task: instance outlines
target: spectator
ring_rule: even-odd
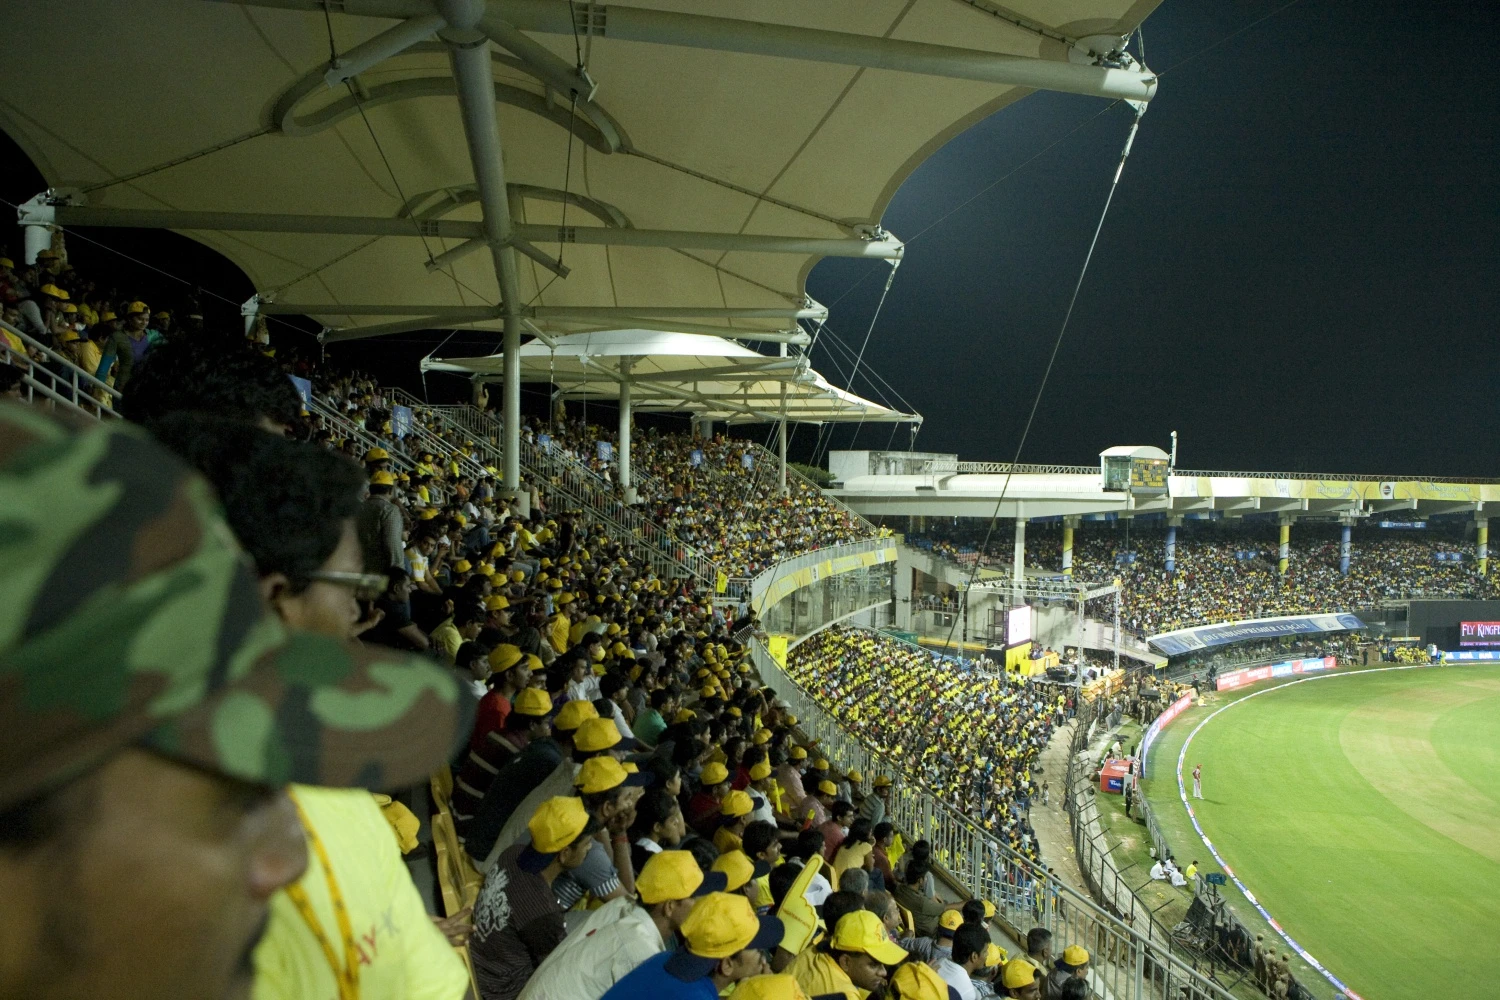
[[[71,433],[25,409],[0,413],[0,508],[16,521],[49,529],[13,535],[0,566],[0,582],[14,595],[44,594],[14,578],[46,567],[64,600],[48,605],[45,635],[27,627],[42,610],[29,595],[10,607],[0,655],[9,665],[46,664],[69,712],[41,712],[32,700],[7,697],[0,760],[0,892],[6,900],[7,940],[36,943],[10,952],[0,976],[0,996],[225,996],[249,990],[252,952],[276,891],[298,880],[307,865],[306,845],[283,785],[288,779],[337,786],[376,772],[396,785],[418,780],[441,761],[458,724],[455,680],[431,665],[288,630],[256,597],[257,584],[203,480],[139,432],[114,422]],[[150,686],[151,699],[87,700],[103,683]],[[86,486],[115,496],[106,506],[57,504],[60,489],[81,496]],[[100,656],[99,635],[131,646],[129,678],[119,656]],[[397,673],[429,694],[393,699],[388,680]],[[86,566],[65,552],[78,539],[94,539],[96,552]],[[294,707],[324,700],[316,719]],[[286,748],[312,744],[322,752],[305,756]],[[120,934],[123,927],[150,927],[150,934]],[[18,476],[15,458],[25,454],[27,474]],[[103,604],[90,598],[107,591],[115,596]]]
[[[699,900],[681,926],[684,947],[674,952],[662,952],[639,965],[603,995],[608,1000],[716,1000],[721,991],[742,980],[770,972],[762,953],[777,946],[784,931],[780,920],[773,916],[758,917],[744,895],[714,892]]]
[[[510,1000],[518,996],[535,969],[567,935],[562,911],[551,889],[558,877],[584,863],[599,825],[577,797],[556,797],[544,803],[529,820],[530,844],[517,844],[503,852],[486,876],[475,905],[474,928],[469,947],[481,1000]]]
[[[640,901],[622,896],[598,908],[543,961],[520,995],[523,1000],[596,1000],[650,957],[676,948],[680,929],[700,899],[710,893],[725,891],[726,878],[717,871],[705,876],[689,852],[663,849],[651,855],[636,880]]]
[[[896,966],[907,958],[907,952],[889,938],[879,917],[863,909],[856,909],[838,918],[833,932],[824,943],[801,953],[789,970],[808,997],[835,994],[860,996],[881,991],[887,983],[887,966]]]

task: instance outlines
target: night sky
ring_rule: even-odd
[[[1181,468],[1500,476],[1497,349],[1500,198],[1494,72],[1482,52],[1500,27],[1500,3],[1167,0],[1144,24],[1145,61],[1164,78],[1140,130],[1021,460],[1095,465],[1099,451],[1114,444],[1168,444],[1178,430]],[[859,374],[854,390],[926,415],[915,446],[980,461],[1014,457],[1134,112],[1096,99],[1040,92],[982,122],[935,154],[900,189],[883,220],[909,246],[863,357],[905,400]],[[832,310],[829,327],[855,353],[864,340],[889,267],[883,262],[828,260],[813,270],[807,290]],[[181,252],[181,237],[115,231],[96,233],[110,245],[156,263],[236,303],[249,294],[249,283],[228,263]],[[447,333],[381,339],[332,348],[329,355],[420,391],[415,362]],[[13,202],[36,192],[40,179],[8,144],[0,158],[0,194]],[[905,447],[908,430],[874,425],[835,431],[832,447]],[[81,267],[126,266],[135,280],[175,283],[80,242],[69,244]],[[837,384],[848,385],[849,356],[820,343],[813,363]],[[428,388],[436,399],[466,390],[461,380],[434,375]],[[818,436],[815,428],[799,428],[792,450],[808,458]],[[444,353],[470,353],[464,342],[493,344],[487,335],[455,338]],[[545,387],[533,387],[526,410],[545,413]],[[225,323],[238,312],[221,303]]]

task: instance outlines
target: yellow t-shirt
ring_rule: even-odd
[[[401,857],[393,831],[371,794],[359,789],[335,789],[294,786],[294,794],[328,854],[349,918],[360,958],[359,993],[361,1000],[460,1000],[468,987],[468,977],[460,957],[433,923]],[[252,1000],[337,1000],[337,982],[322,949],[284,890],[272,896],[267,931],[254,953],[255,977]],[[308,868],[299,882],[336,953],[343,949],[324,873],[315,852],[309,849]]]

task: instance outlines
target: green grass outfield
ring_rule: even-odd
[[[1361,671],[1244,692],[1188,713],[1168,726],[1153,749],[1147,793],[1179,861],[1195,856],[1216,870],[1178,798],[1175,771],[1179,749],[1195,727],[1217,708],[1235,701],[1193,737],[1184,764],[1184,780],[1195,762],[1203,765],[1205,799],[1194,803],[1199,821],[1221,856],[1285,930],[1319,961],[1367,1000],[1500,997],[1500,884],[1500,666],[1462,666],[1393,671]],[[1265,924],[1231,883],[1224,894],[1252,931]],[[1332,986],[1298,961],[1297,977],[1319,996],[1332,996]],[[1280,952],[1285,943],[1267,934]]]

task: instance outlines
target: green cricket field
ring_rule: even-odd
[[[1217,713],[1197,711],[1171,725],[1170,755],[1153,753],[1153,805],[1174,820],[1173,849],[1182,863],[1190,854],[1217,868],[1188,822],[1176,790],[1177,747],[1188,741],[1180,771],[1199,822],[1225,863],[1300,946],[1366,1000],[1500,997],[1500,775],[1500,666],[1450,666],[1433,668],[1349,672],[1254,691]],[[1191,768],[1203,767],[1203,800],[1191,800]],[[1224,890],[1237,912],[1254,914],[1232,882]],[[1333,996],[1331,984],[1302,979],[1319,996]],[[1285,951],[1285,942],[1268,933],[1268,942]]]

